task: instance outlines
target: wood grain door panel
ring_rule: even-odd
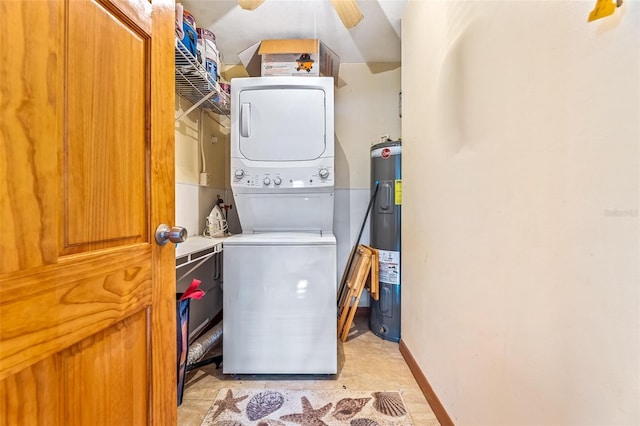
[[[13,2],[1,1],[0,6],[0,219],[3,227],[3,236],[0,240],[0,274],[56,263],[58,258],[58,219],[60,199],[59,164],[63,125],[60,119],[63,106],[63,63],[62,46],[64,35],[64,4],[60,2],[36,2]]]
[[[149,198],[147,185],[149,140],[147,107],[150,99],[150,63],[149,59],[150,36],[128,22],[120,19],[103,5],[89,1],[70,1],[68,7],[67,67],[65,82],[67,89],[67,138],[64,150],[64,233],[62,253],[67,254],[148,241],[150,225],[147,221],[147,202]]]
[[[0,384],[0,399],[3,403],[0,418],[0,423],[4,425],[34,425],[38,424],[65,425],[109,424],[114,425],[142,425],[148,423],[149,406],[150,402],[148,398],[149,344],[139,344],[145,342],[149,316],[148,311],[144,310],[100,333],[94,335],[3,380]],[[96,413],[110,413],[102,420],[96,418]],[[102,395],[92,399],[91,395]],[[51,378],[63,378],[58,381]]]
[[[174,216],[173,57],[174,4],[172,0],[35,0],[27,1],[0,1],[0,219],[4,234],[0,241],[0,425],[77,424],[167,425],[176,423],[175,296],[175,250],[171,244],[159,247],[152,236],[159,223],[172,224]]]
[[[146,310],[137,313],[104,331],[84,340],[61,353],[63,374],[65,381],[63,413],[68,420],[60,424],[83,426],[102,422],[96,421],[96,413],[109,413],[109,424],[118,425],[147,425],[150,406],[149,392],[151,384],[148,379],[149,369],[148,357],[150,348],[147,341],[148,314]],[[99,394],[102,398],[86,398],[88,392]],[[86,387],[90,382],[90,390]],[[103,374],[108,370],[110,374]]]
[[[52,377],[62,377],[61,357],[53,356],[22,370],[0,382],[0,425],[50,425],[63,424],[62,419],[64,391],[64,380],[51,380]]]
[[[151,305],[152,299],[152,281],[149,260],[150,254],[148,249],[134,247],[123,252],[104,253],[74,261],[73,268],[67,267],[66,262],[47,269],[12,275],[12,281],[0,289],[1,311],[0,333],[2,340],[0,347],[0,379],[32,364],[100,331]]]

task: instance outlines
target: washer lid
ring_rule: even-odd
[[[336,245],[336,240],[334,234],[306,233],[280,232],[271,233],[241,234],[231,236],[224,241],[223,246],[266,245],[306,245]]]

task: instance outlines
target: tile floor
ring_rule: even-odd
[[[368,330],[367,317],[356,317],[348,342],[338,344],[338,373],[334,376],[276,375],[223,375],[221,368],[216,370],[215,363],[190,372],[187,377],[182,405],[178,408],[178,426],[199,426],[221,388],[319,389],[347,389],[376,391],[385,390],[397,390],[401,392],[415,426],[433,426],[439,424],[398,349],[398,344],[380,339]],[[222,353],[221,345],[212,348],[208,356]]]

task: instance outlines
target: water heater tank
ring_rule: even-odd
[[[401,141],[387,141],[371,146],[371,173],[372,193],[378,185],[371,212],[370,225],[370,245],[379,251],[379,300],[370,299],[370,328],[373,333],[384,339],[398,342],[400,338],[400,314],[401,307],[400,274],[401,220],[402,185],[401,174]]]

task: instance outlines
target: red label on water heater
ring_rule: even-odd
[[[381,153],[381,157],[384,159],[386,159],[390,157],[391,151],[389,148],[384,148]]]

